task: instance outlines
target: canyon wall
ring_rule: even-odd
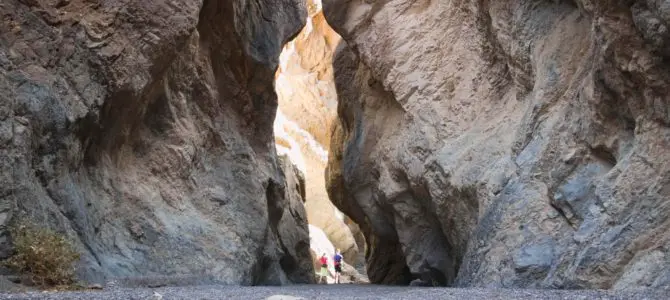
[[[538,1],[324,0],[325,19],[344,38],[333,60],[338,97],[338,120],[332,128],[330,156],[326,174],[329,196],[335,205],[359,224],[368,242],[367,269],[371,282],[381,283],[500,287],[567,288],[601,288],[670,287],[670,105],[670,30],[670,6],[667,1]]]
[[[299,32],[307,15],[304,2],[296,0],[245,1],[185,0],[169,1],[7,0],[0,3],[0,201],[0,256],[10,256],[12,249],[7,227],[16,222],[29,220],[68,235],[83,254],[78,275],[89,281],[160,275],[191,275],[211,281],[236,284],[272,284],[313,282],[304,199],[304,186],[292,165],[277,158],[272,127],[277,104],[273,83],[282,46]]]
[[[321,9],[321,2],[309,0],[307,4],[308,8],[308,16],[305,27],[294,39],[285,45],[280,57],[280,66],[277,71],[275,85],[279,103],[275,126],[275,136],[278,152],[287,154],[296,165],[304,172],[306,189],[305,207],[309,223],[323,230],[331,242],[342,251],[345,261],[358,265],[363,269],[364,260],[362,254],[364,244],[362,234],[356,227],[348,226],[355,224],[338,211],[328,198],[324,176],[330,144],[330,126],[336,118],[337,96],[333,75],[332,56],[341,38],[327,23]]]

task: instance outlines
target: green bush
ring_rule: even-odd
[[[14,254],[5,261],[6,266],[27,277],[32,284],[44,287],[51,286],[70,286],[76,284],[75,270],[74,263],[80,259],[80,254],[76,251],[71,242],[62,235],[48,229],[35,226],[31,224],[24,223],[13,226],[10,231],[15,250]]]

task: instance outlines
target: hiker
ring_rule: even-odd
[[[328,268],[326,253],[324,252],[320,258],[321,267],[319,275],[319,282],[317,283],[321,284],[322,278],[327,284]]]
[[[340,278],[342,270],[342,258],[343,258],[340,252],[340,249],[337,249],[336,253],[333,259],[334,263],[335,273],[335,283],[338,284],[340,283]]]

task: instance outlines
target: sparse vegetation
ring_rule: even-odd
[[[9,258],[4,262],[6,266],[12,269],[26,278],[28,283],[41,287],[59,287],[63,288],[76,286],[75,270],[74,263],[80,258],[80,254],[76,251],[71,242],[62,235],[48,229],[36,226],[30,223],[21,223],[13,226],[10,231],[15,250],[14,255]]]

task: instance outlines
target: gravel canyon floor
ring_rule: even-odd
[[[486,289],[436,288],[401,287],[369,285],[295,285],[294,286],[272,287],[207,286],[177,287],[150,289],[119,289],[111,291],[91,292],[73,292],[10,294],[0,295],[0,299],[175,299],[266,299],[270,300],[317,299],[568,299],[572,300],[585,299],[666,299],[670,298],[670,292],[661,290],[648,290],[644,289],[627,291],[565,290]]]

